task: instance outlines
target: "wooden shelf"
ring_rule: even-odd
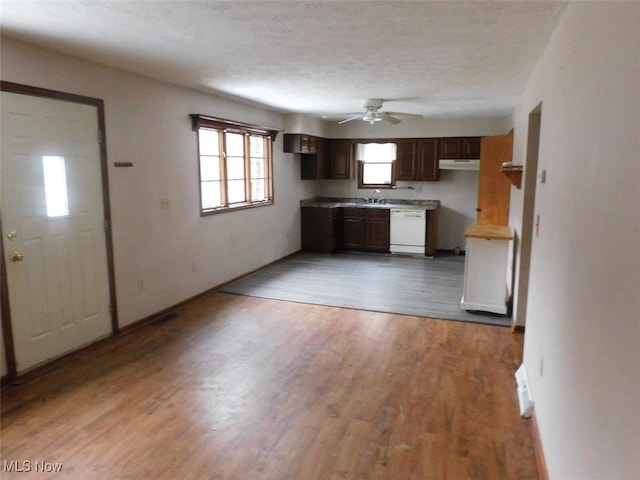
[[[502,167],[502,172],[517,189],[521,188],[522,175],[523,169],[523,165],[515,165],[508,167]]]

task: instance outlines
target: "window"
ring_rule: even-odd
[[[396,157],[396,143],[361,143],[357,145],[356,154],[356,158],[358,161],[358,188],[392,188],[395,184],[395,170],[394,166]]]
[[[273,204],[272,153],[272,143],[277,133],[275,130],[199,115],[191,115],[193,128],[198,133],[201,214],[205,215],[233,209]]]
[[[69,215],[69,210],[67,186],[66,175],[65,158],[61,156],[43,156],[43,166],[45,193],[45,198],[48,217],[61,217]]]

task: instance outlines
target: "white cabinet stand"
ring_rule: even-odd
[[[472,225],[465,233],[467,242],[463,296],[461,302],[461,308],[472,311],[482,311],[503,314],[507,313],[508,290],[507,285],[509,274],[509,249],[513,235],[511,229],[505,226],[483,225]]]

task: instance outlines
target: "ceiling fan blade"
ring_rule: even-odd
[[[356,115],[355,115],[339,122],[337,123],[339,124],[343,124],[350,121],[361,118],[364,115],[361,113]]]
[[[387,111],[389,112],[382,112],[385,114],[399,117],[403,118],[414,119],[421,119],[425,118],[422,115],[406,113],[398,112],[391,112]]]
[[[401,122],[401,121],[393,116],[386,112],[385,113],[381,113],[382,119],[392,124],[397,124]]]

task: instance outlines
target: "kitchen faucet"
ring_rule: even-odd
[[[381,192],[379,189],[375,189],[374,191],[374,195],[373,202],[376,203],[380,203],[383,199]],[[379,195],[379,197],[376,197],[376,195]]]

